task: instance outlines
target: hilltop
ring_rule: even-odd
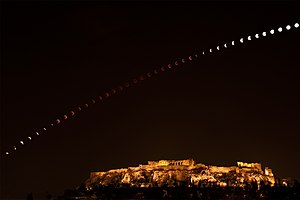
[[[187,159],[185,160],[170,160],[148,161],[148,165],[140,165],[136,167],[131,167],[119,169],[115,169],[104,172],[92,172],[89,179],[85,181],[86,189],[91,189],[96,186],[109,186],[120,187],[124,186],[137,187],[160,187],[164,186],[169,187],[173,187],[183,185],[191,186],[208,185],[213,185],[222,187],[226,186],[241,187],[247,184],[250,184],[254,182],[258,184],[258,187],[261,183],[272,186],[275,184],[275,178],[271,169],[267,167],[263,170],[260,163],[251,163],[237,162],[237,166],[228,166],[230,167],[205,165],[200,163],[197,164],[193,159]]]

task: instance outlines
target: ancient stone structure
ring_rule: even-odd
[[[192,159],[188,159],[186,160],[166,160],[152,161],[148,161],[148,165],[151,166],[175,166],[173,165],[177,166],[179,165],[182,166],[192,166],[196,164],[194,160]]]
[[[261,170],[261,164],[259,163],[251,163],[237,162],[238,167],[254,168],[256,168],[260,170]]]
[[[222,167],[216,166],[207,166],[203,164],[197,163],[192,159],[188,159],[186,160],[170,160],[148,161],[148,165],[140,165],[137,167],[131,167],[127,168],[110,170],[106,172],[92,172],[89,179],[85,183],[87,187],[92,187],[96,185],[104,185],[102,186],[113,185],[119,187],[125,184],[135,187],[159,187],[164,185],[170,187],[185,183],[188,185],[211,184],[221,186],[229,186],[242,187],[255,181],[259,186],[261,182],[273,186],[275,182],[275,178],[271,169],[267,167],[263,171],[260,163],[253,163],[237,162],[237,166]]]

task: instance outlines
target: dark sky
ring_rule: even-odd
[[[1,3],[1,197],[24,197],[31,191],[37,196],[45,196],[46,191],[53,194],[62,194],[65,189],[74,188],[89,177],[90,172],[138,165],[149,160],[194,158],[199,163],[215,165],[235,165],[236,161],[259,162],[272,168],[276,176],[300,179],[299,160],[300,129],[299,124],[300,99],[299,58],[300,47],[299,30],[286,31],[285,26],[299,21],[299,7],[294,3],[271,2],[259,3],[185,3],[131,2],[47,3],[9,3]],[[268,30],[268,37],[239,44],[159,74],[86,109],[72,118],[51,129],[41,136],[33,138],[31,142],[26,138],[71,110],[88,103],[95,97],[140,75],[200,52],[232,40],[238,41],[242,37],[259,33]],[[26,143],[8,156],[3,155],[6,150],[12,151],[12,147],[22,140]],[[269,34],[269,29],[281,27],[285,28],[282,33]]]

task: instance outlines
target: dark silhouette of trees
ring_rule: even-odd
[[[232,199],[236,200],[245,199],[273,199],[277,200],[282,199],[300,199],[300,187],[298,182],[294,181],[291,187],[286,187],[279,184],[272,187],[267,183],[259,183],[253,182],[249,184],[247,183],[242,187],[230,186],[222,187],[206,182],[201,182],[197,185],[191,185],[184,181],[171,187],[165,184],[164,186],[160,187],[154,186],[145,188],[137,187],[132,187],[128,184],[124,184],[120,186],[110,185],[106,186],[96,185],[91,188],[87,189],[85,185],[81,185],[75,190],[66,190],[64,196],[58,199],[72,199],[76,198],[89,199],[222,199],[226,200]]]
[[[27,195],[26,199],[29,200],[33,200],[33,193],[31,192]]]

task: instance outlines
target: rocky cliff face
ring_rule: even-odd
[[[90,178],[85,182],[86,188],[92,188],[96,186],[108,186],[110,185],[116,187],[128,186],[135,187],[157,187],[166,186],[171,187],[181,185],[185,185],[189,186],[194,185],[203,185],[212,184],[220,186],[243,186],[248,183],[256,182],[258,185],[262,182],[272,185],[275,183],[275,179],[271,169],[267,168],[263,171],[259,163],[248,163],[238,162],[238,166],[224,167],[212,166],[208,166],[201,164],[196,164],[193,160],[189,159],[189,160],[178,161],[170,160],[156,161],[158,162],[150,161],[149,160],[148,165],[141,165],[137,167],[132,167],[121,169],[110,170],[106,172],[92,172]]]

